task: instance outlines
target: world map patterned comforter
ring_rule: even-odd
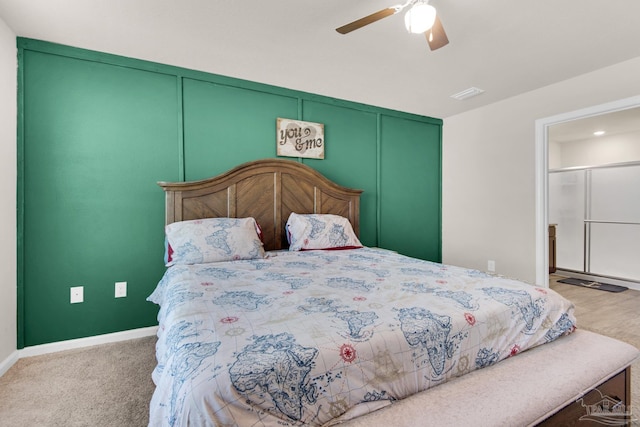
[[[389,251],[366,248],[352,250],[272,253],[266,259],[172,266],[168,269],[149,300],[160,305],[156,355],[158,363],[152,375],[157,388],[150,404],[150,426],[277,426],[328,425],[363,414],[476,369],[483,368],[532,347],[549,342],[576,329],[572,304],[554,291],[476,271],[409,258]]]

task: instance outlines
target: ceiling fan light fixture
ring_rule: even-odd
[[[406,12],[405,17],[405,25],[408,32],[419,34],[424,33],[432,27],[436,18],[436,9],[432,6],[426,3],[417,3]]]

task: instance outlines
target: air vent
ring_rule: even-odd
[[[481,94],[485,91],[483,90],[475,87],[471,87],[453,95],[451,95],[451,97],[457,100],[464,100]]]

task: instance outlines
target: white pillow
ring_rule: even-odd
[[[341,216],[329,214],[301,214],[291,213],[286,224],[286,233],[290,245],[288,250],[292,251],[326,249],[348,249],[361,248],[362,245],[355,234],[349,221],[345,218]]]
[[[181,264],[193,264],[264,258],[265,254],[260,236],[260,229],[254,218],[209,218],[177,222],[165,226],[166,241],[165,266]]]

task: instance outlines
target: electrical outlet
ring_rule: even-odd
[[[127,295],[127,282],[116,282],[115,285],[115,298],[119,298],[128,296]]]
[[[496,267],[495,266],[495,261],[493,260],[488,260],[487,267],[488,271],[491,272],[495,272]]]
[[[75,303],[82,303],[83,301],[83,286],[78,286],[76,287],[71,287],[70,290],[70,303],[74,304]]]

